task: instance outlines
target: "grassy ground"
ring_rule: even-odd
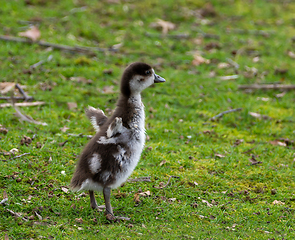
[[[0,124],[9,131],[0,135],[0,201],[8,195],[8,205],[0,205],[0,221],[1,239],[6,235],[11,239],[106,239],[294,239],[295,185],[294,139],[295,103],[294,92],[285,92],[278,90],[245,92],[237,89],[240,84],[271,83],[293,84],[295,73],[293,54],[294,50],[295,22],[294,17],[295,3],[286,0],[254,1],[214,1],[209,5],[204,0],[176,1],[93,1],[81,0],[73,1],[14,0],[1,2],[0,34],[14,36],[27,30],[29,23],[33,22],[41,30],[41,40],[71,46],[75,45],[106,48],[121,44],[118,52],[96,52],[92,55],[48,49],[37,45],[0,41],[0,82],[15,82],[26,86],[26,92],[37,100],[46,102],[45,106],[20,108],[24,113],[49,125],[45,126],[19,121],[13,108],[2,108],[0,114]],[[134,61],[143,61],[151,64],[168,82],[146,90],[143,94],[147,117],[146,124],[148,139],[140,161],[131,178],[150,176],[151,182],[128,182],[122,187],[113,191],[112,204],[116,215],[129,216],[132,221],[109,223],[102,212],[95,212],[90,209],[88,194],[74,193],[67,190],[78,155],[88,140],[84,137],[76,137],[67,134],[95,134],[83,110],[89,105],[103,109],[114,109],[118,93],[120,76],[125,66]],[[174,23],[176,29],[169,30],[167,35],[162,35],[162,30],[152,26],[159,19]],[[232,108],[242,108],[241,111],[229,113],[213,123],[209,118]],[[53,59],[30,71],[30,66],[42,60],[46,60],[51,54]],[[5,208],[29,218],[28,222],[12,215]],[[24,136],[34,138],[31,144],[20,145]],[[29,153],[18,158],[6,154],[13,148],[19,149],[14,156]],[[220,76],[238,75],[237,79],[221,81]],[[76,81],[71,77],[82,77],[93,81],[87,83]],[[135,195],[142,191],[151,193],[136,200]],[[166,187],[159,189],[154,187],[166,184],[170,176],[175,176]],[[261,119],[251,116],[251,112],[269,116]],[[78,107],[69,111],[68,102],[76,102]],[[103,204],[102,194],[97,194],[98,204]],[[188,34],[186,38],[174,38],[180,34]],[[229,59],[240,66],[228,65]],[[198,56],[211,60],[206,62]]]

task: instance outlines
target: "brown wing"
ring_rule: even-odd
[[[87,117],[90,119],[91,123],[96,131],[97,132],[98,132],[100,128],[108,119],[106,115],[105,115],[103,111],[98,108],[99,109],[96,109],[90,106],[88,106],[88,107],[85,111]]]

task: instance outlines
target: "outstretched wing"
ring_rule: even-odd
[[[85,111],[86,115],[90,120],[96,132],[98,132],[101,125],[102,126],[108,119],[107,117],[102,110],[93,108],[94,107],[88,106],[88,107]]]
[[[107,136],[108,138],[112,138],[114,136],[118,133],[121,133],[122,131],[123,126],[122,123],[122,118],[116,117],[109,126],[107,130]]]

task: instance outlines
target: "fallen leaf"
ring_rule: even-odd
[[[255,155],[252,154],[250,159],[248,160],[250,161],[252,165],[256,165],[262,163],[261,161],[257,161]]]
[[[77,103],[75,102],[68,102],[67,105],[69,110],[72,110],[77,108]]]
[[[30,29],[24,32],[21,32],[17,35],[24,37],[26,37],[32,40],[32,41],[36,41],[40,38],[41,34],[40,30],[35,26],[32,26]]]
[[[217,12],[216,11],[211,3],[206,3],[204,7],[200,10],[200,13],[202,17],[213,17],[217,16]]]
[[[272,118],[266,115],[264,115],[257,113],[253,112],[249,112],[249,116],[250,115],[255,118],[264,119],[270,119]]]
[[[5,94],[15,88],[15,83],[13,82],[1,82],[0,85],[0,92],[1,94]]]
[[[65,187],[61,187],[61,190],[66,193],[68,193],[69,189]]]
[[[279,140],[276,140],[268,142],[273,145],[284,146],[285,147],[288,145],[284,142],[278,141]]]
[[[83,219],[81,218],[77,218],[74,220],[78,223],[83,223]]]
[[[219,63],[217,67],[220,69],[222,69],[230,67],[230,64],[228,63],[223,62]]]
[[[151,195],[150,191],[145,191],[147,192],[143,192],[135,193],[134,197],[134,201],[135,203],[139,203],[140,201],[140,196],[150,196]]]
[[[288,71],[290,69],[280,69],[276,68],[274,72],[275,75],[285,75]]]
[[[220,158],[224,158],[225,156],[226,155],[216,153],[216,154],[213,155]]]
[[[274,95],[278,98],[283,98],[281,97],[285,96],[286,92],[284,92]]]
[[[244,142],[244,139],[236,139],[234,143],[234,146],[237,146]]]
[[[110,75],[114,74],[113,73],[113,69],[104,69],[103,72],[103,74]]]
[[[292,58],[295,58],[295,53],[291,51],[288,51],[288,56]]]
[[[64,126],[61,128],[60,129],[61,132],[65,132],[69,129],[71,129],[66,126]]]
[[[268,98],[262,97],[258,97],[255,99],[260,100],[265,102],[271,100]]]
[[[194,58],[192,62],[193,65],[198,66],[204,63],[207,64],[211,63],[210,62],[210,60],[204,58],[200,55],[198,54],[200,53],[195,53],[194,56]]]
[[[225,81],[230,80],[234,80],[239,78],[239,75],[230,75],[228,76],[222,76],[221,75],[220,80]]]
[[[91,84],[94,82],[90,79],[86,79],[85,77],[71,77],[70,80],[73,81],[77,82],[78,83]]]
[[[114,89],[113,91],[114,87],[115,86],[105,86],[104,88],[103,86],[102,93],[106,94],[110,94],[115,93]]]
[[[272,203],[272,204],[277,205],[284,205],[285,203],[281,201],[277,200],[274,200]]]
[[[160,164],[161,167],[163,165],[166,164],[166,160],[163,160]]]
[[[252,59],[252,60],[254,63],[259,62],[260,58],[257,56]]]
[[[161,29],[162,27],[162,32],[163,34],[167,34],[170,30],[174,30],[176,26],[176,25],[171,22],[165,21],[161,19],[158,19],[156,22],[151,24],[150,26],[156,28],[160,27]]]
[[[217,42],[211,42],[209,43],[205,46],[205,50],[210,51],[208,50],[216,49],[220,49],[221,47],[221,45]]]
[[[7,234],[5,234],[5,240],[9,240],[9,238]]]
[[[176,201],[176,198],[170,198],[169,197],[168,202],[172,202]]]
[[[213,204],[211,204],[206,200],[202,200],[202,202],[207,204],[208,207],[213,207]]]

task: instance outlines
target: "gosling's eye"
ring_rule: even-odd
[[[152,72],[149,70],[148,70],[144,73],[147,75],[148,75]]]

